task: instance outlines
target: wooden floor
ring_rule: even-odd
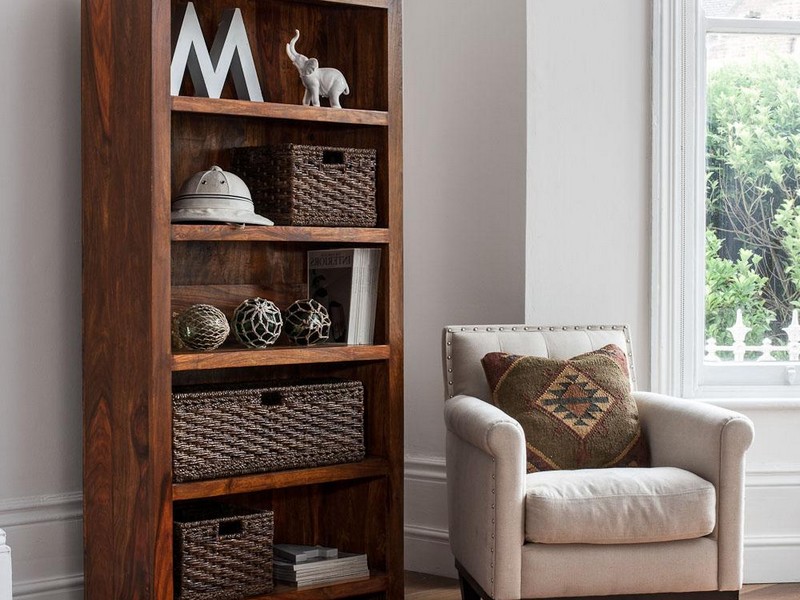
[[[460,600],[457,580],[419,573],[405,572],[405,600]],[[800,600],[800,583],[784,584],[745,585],[741,594],[741,600]]]

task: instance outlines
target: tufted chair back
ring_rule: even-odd
[[[479,326],[451,326],[444,330],[443,356],[445,380],[445,399],[461,394],[476,397],[486,401],[491,401],[491,394],[481,366],[481,360],[488,352],[497,352],[544,357],[563,360],[613,344],[625,350],[628,360],[632,389],[635,389],[635,374],[628,326],[622,325],[584,326],[568,326],[483,325]]]

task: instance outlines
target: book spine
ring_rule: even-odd
[[[369,269],[369,283],[366,296],[364,312],[365,312],[364,322],[365,320],[363,343],[368,344],[372,344],[374,340],[374,335],[377,301],[377,292],[379,284],[379,279],[381,259],[381,249],[375,249],[371,251]]]

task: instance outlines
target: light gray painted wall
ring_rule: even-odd
[[[447,544],[447,516],[444,491],[444,425],[442,417],[444,394],[441,361],[441,332],[444,325],[482,323],[519,323],[524,320],[525,274],[525,161],[526,154],[525,1],[404,0],[405,228],[406,567],[422,571],[452,574],[452,562]]]
[[[2,217],[0,221],[0,313],[3,324],[0,335],[0,380],[2,384],[3,425],[0,440],[0,482],[0,498],[75,490],[80,483],[81,422],[80,335],[80,96],[79,0],[32,0],[24,2],[4,1],[4,20],[11,23],[1,41],[6,77],[0,101],[0,162],[3,166]]]
[[[407,314],[407,387],[406,566],[443,574],[454,574],[449,553],[440,409],[441,384],[437,331],[426,331],[413,321],[418,314],[413,299],[421,289],[434,298],[467,291],[471,296],[451,301],[439,319],[481,323],[522,321],[539,324],[582,324],[627,323],[632,326],[640,385],[646,388],[649,378],[650,157],[650,3],[639,0],[529,0],[525,2],[488,2],[456,3],[406,0],[406,110]],[[502,162],[508,170],[501,180],[527,184],[525,207],[513,203],[505,221],[495,212],[474,223],[463,210],[452,215],[452,207],[477,204],[475,192],[498,184],[479,161],[464,171],[454,168],[449,146],[464,155],[467,132],[456,128],[466,114],[489,139],[498,123],[516,140],[525,122],[527,158],[523,164],[511,153]],[[487,96],[484,116],[467,114],[468,107],[454,105],[439,93],[417,98],[416,79],[451,78],[446,65],[469,58],[474,50],[490,63],[497,93]],[[437,21],[454,17],[445,42],[449,60],[426,64],[421,72],[410,71],[417,32],[440,28]],[[415,255],[415,235],[423,242],[419,249],[438,248],[422,234],[462,248],[461,269],[493,278],[485,285],[443,273],[455,261]],[[439,208],[450,213],[418,224],[414,214],[433,181],[436,190],[464,189],[460,197],[439,193]],[[515,303],[523,295],[518,283],[506,298],[521,245],[526,247],[524,316]],[[511,238],[502,230],[516,219],[526,219],[527,239]],[[462,39],[484,40],[487,28],[498,31],[496,40],[488,40],[466,55]],[[455,131],[444,129],[439,119],[421,120],[423,115],[445,112]],[[518,116],[516,98],[527,98],[526,120]],[[415,156],[422,149],[448,150],[437,157]],[[502,296],[513,310],[502,314],[497,303]],[[527,37],[526,62],[519,59]],[[474,157],[494,161],[492,152]]]
[[[520,323],[524,317],[526,103],[525,0],[404,0],[405,272],[406,523],[406,567],[427,572],[452,573],[452,562],[447,544],[443,467],[445,429],[442,416],[444,395],[441,361],[441,330],[447,324]]]
[[[405,314],[406,455],[444,455],[443,386],[441,363],[441,330],[447,324],[520,322],[524,316],[525,178],[525,3],[521,0],[498,2],[490,0],[405,0],[404,7]]]
[[[0,95],[0,162],[3,166],[0,229],[0,427],[0,526],[6,529],[14,560],[15,598],[66,598],[62,589],[72,586],[82,570],[80,519],[81,455],[81,324],[80,165],[80,0],[1,0],[4,30],[0,43],[4,78]],[[47,596],[49,590],[58,590],[55,596]]]
[[[528,34],[528,209],[526,321],[544,324],[586,324],[625,323],[631,325],[639,386],[646,390],[649,380],[650,199],[651,195],[650,3],[639,0],[530,0],[529,5]]]

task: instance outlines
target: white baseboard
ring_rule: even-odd
[[[746,477],[744,560],[744,583],[775,583],[800,581],[800,513],[797,509],[800,504],[800,469],[793,465],[768,465],[748,470]]]
[[[747,537],[744,542],[744,583],[784,583],[800,581],[800,536],[776,536]]]
[[[455,578],[456,573],[449,543],[446,508],[446,472],[444,458],[432,456],[407,456],[405,460],[405,495],[406,500],[404,537],[405,547],[405,566],[407,570]]]
[[[0,500],[0,527],[6,531],[8,545],[11,549],[13,576],[13,596],[15,600],[80,600],[83,596],[82,495],[80,492],[64,494],[13,498]]]
[[[454,564],[454,560],[450,550],[448,534],[447,530],[412,526],[406,525],[404,533],[404,542],[405,566],[407,570],[454,578],[457,576]]]

